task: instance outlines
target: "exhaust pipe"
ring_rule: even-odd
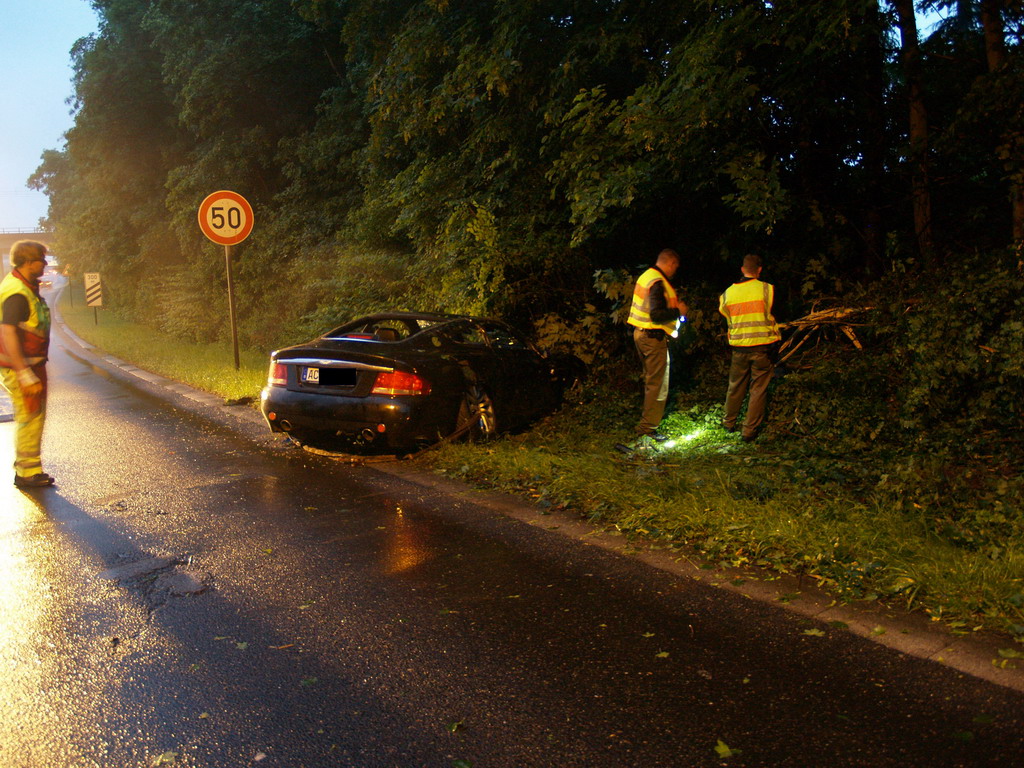
[[[363,440],[368,443],[372,442],[375,439],[376,435],[370,428],[365,428],[361,431],[360,435]]]
[[[283,431],[287,432],[291,431],[292,427],[290,421],[286,420],[280,420],[279,425]]]

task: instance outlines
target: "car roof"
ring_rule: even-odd
[[[469,315],[440,313],[407,311],[390,311],[377,313],[353,319],[343,325],[350,325],[389,319],[412,320],[427,320],[435,323],[458,320],[469,320],[479,322],[496,321],[492,318],[486,318]]]
[[[395,320],[420,325],[418,333],[430,327],[445,325],[460,321],[495,323],[507,327],[503,321],[492,318],[486,318],[468,315],[406,311],[391,311],[377,313],[353,319],[324,333],[320,338],[332,338],[334,335],[349,329],[389,320]]]

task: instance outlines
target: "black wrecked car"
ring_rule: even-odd
[[[289,433],[299,443],[329,443],[340,439],[356,445],[396,452],[427,445],[460,431],[482,439],[502,431],[521,427],[559,406],[564,387],[580,375],[582,364],[574,357],[549,358],[542,354],[513,329],[499,320],[463,316],[408,312],[391,312],[362,317],[332,330],[310,342],[272,352],[268,380],[261,397],[261,409],[272,431]]]

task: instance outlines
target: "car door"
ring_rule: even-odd
[[[487,337],[488,344],[494,356],[492,377],[495,390],[506,410],[516,423],[522,423],[547,410],[551,405],[552,390],[547,363],[526,340],[505,324],[492,321],[484,321],[479,324]]]
[[[501,371],[485,332],[477,323],[467,320],[461,320],[445,327],[444,334],[447,340],[446,355],[462,369],[460,379],[468,386],[475,383],[482,385],[487,391],[492,391]]]

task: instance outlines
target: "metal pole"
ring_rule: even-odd
[[[94,306],[94,325],[98,326],[98,307]]]
[[[234,368],[239,371],[240,365],[235,306],[231,262],[231,246],[225,246],[226,271],[229,313],[233,345],[234,361]]]

